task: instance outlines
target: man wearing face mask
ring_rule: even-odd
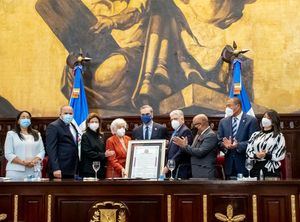
[[[177,145],[182,148],[183,151],[191,156],[192,176],[194,178],[204,178],[215,179],[215,167],[217,152],[217,147],[218,141],[217,136],[214,131],[210,128],[207,116],[203,114],[197,114],[193,119],[193,126],[198,130],[196,135],[193,141],[192,145],[189,145],[188,137],[174,137],[173,142]]]
[[[79,162],[78,153],[78,149],[77,145],[78,141],[78,133],[75,127],[71,122],[73,119],[73,110],[71,106],[62,106],[60,110],[60,115],[58,119],[53,122],[49,124],[46,130],[46,150],[49,157],[49,163],[51,175],[55,178],[74,178],[74,176],[77,172],[78,160]]]
[[[152,120],[153,118],[153,111],[152,107],[148,105],[145,105],[140,108],[141,118],[141,120],[143,124],[135,128],[132,133],[133,138],[137,140],[161,139],[167,139],[168,137],[168,133],[167,128],[160,124],[156,123]]]
[[[172,136],[168,145],[167,154],[167,161],[172,158],[175,162],[175,168],[173,172],[173,177],[177,177],[183,179],[187,179],[191,177],[190,156],[189,154],[180,149],[180,147],[173,142],[173,138],[176,137],[187,137],[188,143],[190,145],[192,144],[193,138],[191,130],[184,124],[184,115],[182,111],[180,110],[173,110],[170,114],[171,125],[174,130],[172,134]],[[169,172],[169,170],[167,166],[165,166],[164,171],[165,174]]]
[[[218,131],[219,148],[225,153],[225,174],[227,179],[233,178],[237,176],[237,174],[244,174],[245,177],[247,174],[245,166],[245,160],[246,156],[245,152],[247,147],[248,141],[252,134],[259,129],[257,120],[256,118],[245,113],[243,113],[241,101],[236,97],[235,97],[228,100],[226,106],[226,112],[228,116],[220,120]]]

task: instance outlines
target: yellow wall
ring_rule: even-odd
[[[242,48],[250,48],[252,50],[246,55],[254,60],[254,89],[255,103],[277,110],[282,113],[294,112],[299,110],[300,82],[300,18],[299,14],[300,8],[300,0],[258,0],[254,3],[246,5],[243,17],[238,21],[225,30],[220,29],[211,24],[206,23],[204,19],[209,10],[201,12],[201,0],[191,0],[189,5],[184,4],[179,0],[175,0],[177,4],[185,15],[194,33],[207,48],[196,47],[187,34],[181,33],[190,53],[194,56],[201,65],[208,68],[214,64],[225,44],[231,44],[234,39]],[[58,112],[58,107],[68,102],[60,92],[60,79],[68,52],[36,11],[35,6],[36,0],[0,0],[0,59],[1,63],[0,86],[0,95],[7,99],[18,109],[26,109],[32,111],[34,116],[56,116]],[[90,6],[91,1],[85,0],[86,6]],[[118,31],[114,31],[113,35],[117,39]]]

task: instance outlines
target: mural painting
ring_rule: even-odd
[[[243,81],[257,114],[266,107],[277,108],[282,112],[291,112],[299,110],[292,107],[280,110],[282,104],[273,104],[264,103],[264,97],[258,96],[263,93],[262,89],[257,92],[255,86],[260,85],[256,78],[264,74],[258,72],[257,66],[262,58],[257,56],[254,45],[260,44],[249,38],[249,31],[245,34],[236,32],[239,25],[241,30],[245,29],[250,13],[244,20],[244,15],[250,6],[251,12],[262,8],[262,4],[266,4],[265,0],[242,0],[237,2],[233,0],[210,0],[206,1],[186,0],[43,0],[32,1],[36,15],[40,19],[39,23],[52,35],[56,42],[51,49],[47,49],[47,54],[56,54],[55,49],[59,51],[58,62],[54,65],[56,72],[53,78],[48,80],[56,83],[50,91],[60,95],[57,100],[45,105],[45,108],[34,108],[33,113],[37,116],[50,116],[55,115],[57,108],[53,104],[66,104],[69,98],[73,80],[72,69],[64,64],[67,57],[79,53],[80,49],[93,60],[84,67],[84,80],[90,111],[96,111],[105,116],[136,115],[141,104],[152,104],[157,114],[168,114],[171,110],[179,108],[184,110],[186,114],[192,115],[198,112],[204,112],[210,115],[222,114],[224,110],[224,103],[228,95],[231,79],[231,66],[224,62],[221,55],[227,45],[231,45],[233,40],[237,41],[239,48],[250,48],[250,52],[240,57],[243,63]],[[14,105],[18,99],[10,95],[5,98]],[[22,109],[26,103],[19,102],[16,109]],[[18,4],[7,0],[3,5]],[[34,90],[40,91],[46,89],[42,87]],[[45,75],[50,72],[50,66]],[[3,13],[7,15],[10,11]]]

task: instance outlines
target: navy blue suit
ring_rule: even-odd
[[[153,122],[152,132],[151,135],[151,139],[168,139],[168,131],[166,127],[160,124]],[[132,135],[133,139],[139,140],[143,140],[144,138],[143,125],[141,125],[137,127],[132,131]]]
[[[49,124],[46,130],[46,150],[49,157],[49,161],[50,171],[52,173],[57,170],[61,170],[63,177],[70,177],[75,175],[77,170],[78,162],[78,151],[77,144],[74,140],[73,136],[69,128],[69,125],[67,125],[60,119],[58,119],[53,122]]]
[[[236,135],[236,139],[238,143],[237,149],[227,149],[222,145],[222,141],[225,136],[227,138],[232,137],[232,117],[228,117],[221,119],[219,125],[218,130],[218,134],[219,146],[225,153],[225,173],[227,177],[232,176],[237,176],[236,173],[243,173],[246,177],[247,173],[245,166],[246,152],[248,141],[253,133],[259,129],[258,123],[256,118],[245,113],[243,113],[240,122]]]
[[[181,164],[185,164],[180,167],[177,176],[178,178],[187,179],[191,177],[190,156],[189,154],[183,151],[180,147],[173,143],[172,139],[172,137],[168,146],[167,155],[167,160],[171,159],[175,159],[176,166],[175,170],[173,172],[173,176],[175,177],[177,170],[178,166]],[[191,145],[193,141],[193,138],[191,130],[185,125],[184,124],[175,132],[174,136],[172,133],[172,136],[185,137],[187,137],[188,141],[188,144]]]

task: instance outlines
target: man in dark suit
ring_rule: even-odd
[[[188,144],[191,145],[193,140],[192,132],[191,131],[184,123],[184,115],[182,111],[180,110],[173,110],[170,114],[171,125],[174,130],[172,134],[172,136],[168,145],[167,154],[167,161],[171,159],[175,160],[175,168],[173,172],[173,177],[175,177],[183,179],[187,179],[191,177],[190,156],[190,155],[182,150],[179,146],[174,143],[172,139],[177,136],[178,137],[187,137],[188,141]],[[166,165],[164,169],[164,174],[168,173],[169,171],[168,167]]]
[[[139,140],[158,139],[167,139],[168,137],[168,132],[166,127],[160,124],[156,123],[152,120],[153,118],[153,111],[152,107],[148,105],[145,105],[140,108],[141,118],[141,120],[143,124],[135,128],[132,133],[132,137],[135,139]]]
[[[218,130],[218,134],[219,146],[225,154],[225,170],[226,178],[229,179],[236,176],[241,173],[245,176],[247,175],[245,164],[245,160],[246,156],[245,152],[247,147],[247,143],[253,132],[259,130],[258,125],[257,119],[254,117],[242,112],[242,105],[240,100],[236,97],[229,99],[226,105],[227,109],[231,110],[232,116],[229,116],[220,120]]]
[[[210,128],[207,116],[203,114],[197,114],[193,119],[193,127],[197,128],[198,131],[193,141],[192,145],[188,144],[188,137],[174,137],[173,142],[182,148],[182,150],[191,156],[192,174],[192,178],[204,178],[215,179],[215,167],[217,152],[217,147],[218,141],[217,136],[211,128]]]
[[[76,174],[78,162],[78,150],[77,143],[78,133],[75,127],[71,122],[73,119],[73,111],[72,107],[68,106],[62,106],[60,112],[60,117],[53,122],[49,124],[46,130],[46,150],[49,157],[50,171],[53,175],[51,175],[55,178],[74,178],[75,173]]]

